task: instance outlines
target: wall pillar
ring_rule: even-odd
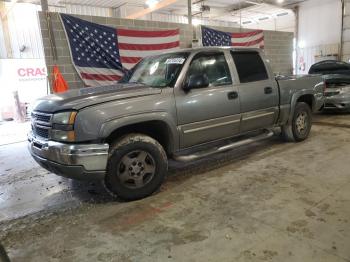
[[[1,23],[4,39],[5,46],[6,50],[6,58],[13,58],[13,51],[11,42],[11,38],[9,30],[8,21],[8,11],[5,5],[5,2],[1,1],[0,4]]]

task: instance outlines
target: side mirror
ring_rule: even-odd
[[[183,87],[184,90],[187,91],[188,91],[195,88],[201,88],[208,87],[209,85],[209,80],[206,74],[199,74],[197,75],[191,75],[188,79]]]

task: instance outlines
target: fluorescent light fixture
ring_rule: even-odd
[[[268,17],[263,17],[258,19],[261,21],[268,20],[270,18]]]
[[[290,14],[288,12],[285,12],[277,14],[278,17],[284,16]]]
[[[146,2],[145,2],[148,7],[151,8],[155,7],[159,2],[158,0],[146,0]]]

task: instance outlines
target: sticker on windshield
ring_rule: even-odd
[[[185,58],[168,58],[165,62],[165,64],[183,64],[185,60]]]

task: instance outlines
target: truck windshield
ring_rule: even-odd
[[[145,58],[138,63],[135,67],[128,72],[120,82],[125,83],[138,83],[146,85],[152,87],[157,87],[159,88],[168,86],[172,87],[175,83],[178,76],[188,56],[188,53],[183,52],[179,53],[174,53],[155,56]]]

